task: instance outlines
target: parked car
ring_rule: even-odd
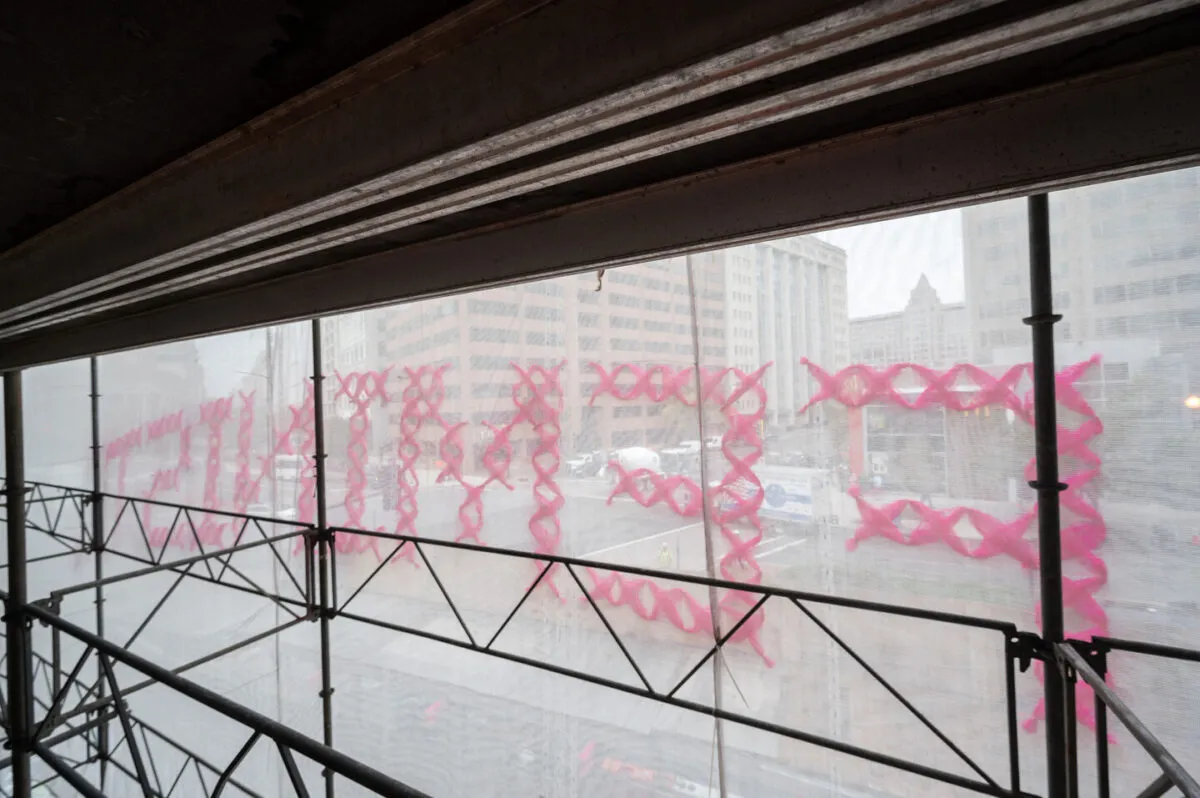
[[[605,463],[604,453],[598,450],[580,454],[566,461],[568,475],[572,477],[590,477],[595,476],[603,470]]]

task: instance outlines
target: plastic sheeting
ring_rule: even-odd
[[[137,557],[179,558],[252,539],[231,512],[262,516],[262,535],[282,535],[316,519],[316,407],[324,413],[328,520],[335,526],[337,618],[332,621],[333,736],[337,748],[433,795],[952,795],[964,790],[788,738],[435,641],[494,641],[496,650],[661,693],[684,680],[677,696],[974,779],[979,775],[939,734],[1003,786],[1008,783],[1004,634],[826,604],[772,600],[740,626],[720,656],[698,665],[715,637],[744,618],[759,596],[736,587],[710,589],[670,578],[688,573],[973,616],[1038,629],[1038,572],[1028,332],[1028,266],[1024,203],[1004,202],[357,313],[321,321],[323,385],[313,389],[309,325],[289,325],[100,358],[102,490],[138,501],[106,498],[108,575],[139,566]],[[1193,169],[1076,190],[1051,196],[1057,345],[1067,631],[1195,645],[1200,543],[1195,468],[1200,312],[1200,173]],[[170,573],[128,580],[108,589],[106,636],[173,668],[262,633],[263,639],[188,671],[188,676],[320,739],[320,649],[315,624],[299,623],[271,636],[297,606]],[[25,387],[29,479],[90,489],[86,362],[31,371]],[[1113,657],[1111,681],[1185,764],[1197,769],[1194,671],[1124,654]],[[157,685],[130,698],[135,714],[214,762],[229,761],[246,735]],[[302,544],[295,538],[230,558],[241,584],[302,601]],[[1044,791],[1039,672],[1016,677],[1022,788]],[[657,570],[658,576],[554,565],[471,550],[405,545],[357,529]],[[1155,770],[1130,737],[1113,729],[1113,790],[1140,790]],[[90,557],[31,566],[33,593],[92,578]],[[238,774],[265,795],[286,791],[276,759],[257,750]],[[1091,694],[1080,688],[1081,762],[1089,780]],[[92,615],[91,593],[68,596],[63,614],[82,623]],[[862,667],[865,661],[929,719],[924,725]],[[140,632],[142,621],[168,589],[170,598]],[[423,639],[361,621],[412,627]],[[152,500],[191,506],[186,518]],[[313,790],[318,769],[302,763]]]

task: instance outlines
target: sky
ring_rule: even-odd
[[[925,274],[944,303],[964,300],[964,275],[962,249],[961,210],[954,209],[894,220],[838,229],[816,234],[817,238],[846,249],[848,259],[848,292],[849,315],[853,318],[902,310],[921,274]]]
[[[265,332],[261,329],[237,332],[213,337],[198,339],[196,343],[200,361],[203,366],[206,393],[210,396],[219,396],[231,394],[241,386],[247,374],[253,372],[259,356],[265,349]]]

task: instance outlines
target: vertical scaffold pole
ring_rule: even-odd
[[[323,406],[322,342],[320,318],[314,318],[311,323],[313,370],[313,401],[315,448],[314,454],[315,468],[317,522],[317,549],[319,576],[321,663],[321,692],[323,723],[323,742],[328,746],[333,747],[332,682],[329,625],[333,609],[330,602],[330,565],[333,536],[327,522],[326,485],[326,463]],[[324,771],[326,798],[334,798],[334,773],[327,769]]]
[[[5,610],[7,642],[9,744],[12,754],[13,798],[29,798],[31,789],[30,753],[31,745],[32,698],[30,637],[24,611],[27,600],[27,569],[22,385],[20,370],[4,372],[3,383],[4,405],[8,583],[9,602]]]
[[[98,359],[93,356],[90,360],[90,391],[92,474],[91,520],[91,548],[94,556],[96,634],[101,637],[105,636],[104,614],[103,567],[103,555],[105,534],[102,491],[99,388]],[[97,730],[97,753],[100,765],[100,790],[105,790],[108,761],[108,722],[103,720]],[[97,657],[97,674],[98,698],[102,703],[106,696],[107,688],[102,665]]]
[[[1066,486],[1059,482],[1057,433],[1056,382],[1053,325],[1062,318],[1053,311],[1049,207],[1046,193],[1028,197],[1031,315],[1023,321],[1031,327],[1032,343],[1034,422],[1036,461],[1036,479],[1031,484],[1038,496],[1038,512],[1041,616],[1043,637],[1048,653],[1065,638],[1062,581],[1060,493]],[[1067,725],[1075,720],[1066,716],[1066,683],[1056,656],[1048,656],[1045,669],[1044,688],[1048,798],[1064,798],[1070,794],[1067,769]]]

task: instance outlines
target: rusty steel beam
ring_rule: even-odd
[[[394,196],[427,188],[769,75],[806,60],[805,48],[817,45],[817,56],[829,55],[897,30],[932,13],[943,17],[958,0],[873,0],[846,12],[828,12],[845,5],[829,0],[801,5],[787,0],[756,2],[751,12],[722,0],[695,0],[683,16],[676,5],[615,0],[481,0],[424,31],[123,192],[0,257],[0,275],[12,286],[0,300],[0,321],[242,247]]]
[[[440,105],[430,123],[439,133],[423,133],[419,124],[389,147],[376,146],[368,156],[336,157],[363,135],[379,146],[379,118],[388,109],[421,107],[403,103],[404,91],[438,82],[428,71],[437,65],[471,76],[473,60],[461,65],[455,58],[513,58],[514,39],[540,24],[569,28],[580,21],[564,14],[571,3],[525,13],[490,34],[510,49],[497,50],[476,44],[464,51],[445,52],[430,66],[373,84],[337,109],[303,119],[256,147],[196,172],[196,179],[166,184],[194,204],[213,194],[193,195],[216,171],[251,188],[244,197],[224,197],[230,212],[245,211],[253,221],[185,246],[129,264],[148,244],[143,238],[112,247],[87,246],[88,256],[66,260],[50,246],[27,245],[0,259],[0,275],[16,274],[5,308],[0,307],[1,336],[12,336],[180,290],[585,177],[595,173],[970,69],[1195,5],[1197,0],[1089,0],[997,22],[976,32],[931,45],[912,44],[886,56],[849,63],[824,79],[776,84],[791,71],[868,50],[870,46],[1001,4],[1001,0],[876,0],[815,18],[737,47],[742,28],[730,27],[723,41],[714,40],[706,17],[699,38],[685,20],[662,49],[664,63],[674,57],[677,67],[632,84],[604,84],[609,92],[542,117],[531,109],[533,120],[388,171],[380,158],[401,158],[412,141],[435,147],[456,137],[443,123],[457,112]],[[508,121],[519,121],[501,89],[492,105],[466,113],[466,126],[503,108]],[[311,187],[319,196],[272,213],[260,203],[269,186],[280,186],[273,196],[294,203]],[[694,44],[695,37],[717,53],[679,65],[679,42]],[[130,221],[145,222],[171,213],[170,191],[153,208]],[[627,15],[619,15],[627,36],[662,30],[660,25],[636,25]],[[760,27],[781,15],[764,4],[749,19]],[[303,160],[304,176],[271,172],[271,167]],[[562,75],[581,67],[573,50],[563,47]],[[577,32],[583,40],[612,33],[601,26],[588,26]],[[199,225],[214,225],[214,215],[195,206]],[[474,14],[494,13],[505,4],[479,4]],[[173,236],[184,236],[196,223],[172,227]],[[356,183],[365,160],[374,176]],[[757,92],[746,92],[770,77],[777,80]],[[87,299],[107,290],[109,298]],[[130,283],[154,279],[134,289]]]
[[[474,233],[425,242],[240,289],[192,299],[145,312],[6,342],[0,349],[0,368],[79,357],[87,354],[371,306],[678,253],[699,246],[711,246],[866,222],[977,201],[1008,197],[1200,162],[1200,106],[1185,100],[1200,81],[1200,47],[1135,65],[889,126],[527,218]]]

